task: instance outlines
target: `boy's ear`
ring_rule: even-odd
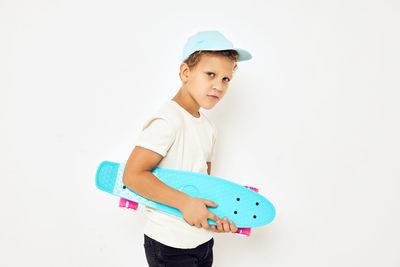
[[[181,63],[180,68],[180,76],[182,81],[187,81],[190,70],[187,64],[185,63]]]

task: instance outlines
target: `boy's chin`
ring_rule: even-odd
[[[214,106],[215,108],[216,103],[214,104],[209,103],[205,103],[205,104],[201,106],[203,108],[207,110],[209,110],[213,108]]]

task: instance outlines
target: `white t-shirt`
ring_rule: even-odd
[[[215,145],[217,130],[214,124],[199,110],[200,117],[196,118],[188,112],[176,102],[172,100],[168,100],[145,124],[142,131],[136,141],[136,146],[140,146],[152,150],[164,157],[156,167],[182,170],[207,174],[207,162],[213,162],[215,155]],[[147,218],[143,233],[165,245],[177,248],[194,248],[210,240],[213,236],[213,231],[191,226],[182,218],[162,212],[152,208],[146,207],[145,212]]]

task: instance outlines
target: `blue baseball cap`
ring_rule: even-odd
[[[183,49],[183,53],[182,62],[183,62],[193,53],[200,50],[211,50],[215,51],[220,50],[236,50],[239,55],[238,61],[243,61],[251,59],[252,55],[247,51],[243,49],[239,48],[234,48],[232,42],[230,41],[223,35],[218,31],[200,31],[194,35],[190,36],[187,41]]]

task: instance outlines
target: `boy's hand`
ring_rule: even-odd
[[[217,221],[217,226],[213,225],[211,227],[213,231],[219,233],[230,232],[234,233],[238,231],[238,229],[235,225],[233,221],[232,220],[229,224],[227,218],[228,217],[224,217],[222,221]]]
[[[189,225],[194,226],[198,228],[202,227],[206,229],[211,228],[207,221],[207,219],[215,220],[213,221],[217,222],[221,219],[207,209],[207,206],[216,208],[217,204],[209,200],[200,198],[190,197],[189,196],[188,200],[183,203],[180,210],[185,220]]]

